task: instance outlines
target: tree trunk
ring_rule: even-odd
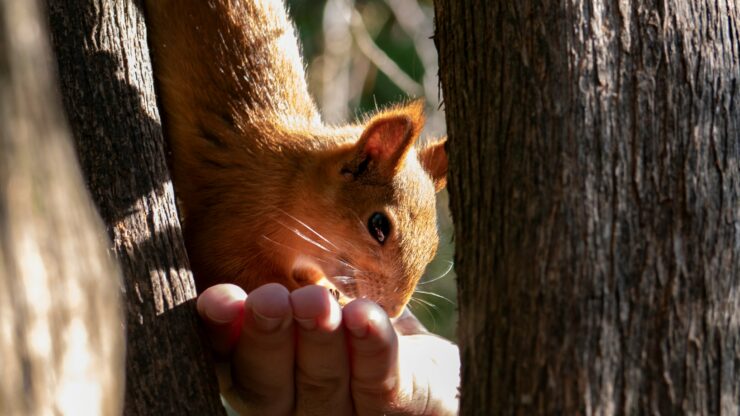
[[[76,162],[52,72],[47,27],[39,12],[36,0],[1,0],[0,5],[0,367],[0,415],[80,414],[118,414],[122,408],[124,351],[119,294],[120,274],[105,251],[103,228],[96,216]]]
[[[448,125],[451,172],[449,185],[456,230],[460,317],[459,337],[463,362],[461,414],[568,414],[738,414],[740,410],[740,31],[740,7],[736,0],[603,1],[599,0],[540,1],[528,0],[438,0],[436,4],[437,40]]]
[[[196,292],[183,244],[171,183],[165,160],[164,143],[155,99],[142,5],[137,0],[48,0],[53,43],[57,58],[64,103],[76,142],[77,150],[88,185],[113,242],[112,249],[122,266],[127,319],[126,414],[223,414],[214,375],[209,364],[209,353],[199,338],[194,302]]]

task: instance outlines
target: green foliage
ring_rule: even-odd
[[[433,50],[431,24],[431,1],[418,1],[418,10],[422,11],[425,17],[426,27],[412,27],[413,30],[426,30],[430,33],[409,33],[398,21],[388,2],[381,0],[336,0],[348,9],[356,11],[361,17],[366,30],[380,50],[397,65],[399,69],[414,81],[421,85],[425,74],[428,70],[420,58],[414,38],[424,39],[423,47]],[[314,94],[323,87],[314,74],[323,70],[322,65],[331,56],[326,56],[325,45],[327,38],[327,21],[351,21],[350,16],[326,15],[336,11],[336,7],[327,7],[327,0],[288,0],[289,9],[298,29],[309,74],[309,81]],[[361,82],[361,94],[351,100],[348,104],[355,114],[365,114],[385,105],[407,99],[408,95],[388,74],[376,67],[357,45],[354,41],[351,50],[347,51],[350,61],[347,70],[352,73],[352,80]],[[435,97],[427,97],[431,106],[439,105]],[[346,40],[351,41],[353,37],[350,32]],[[331,85],[330,88],[342,88],[343,86]],[[412,98],[426,95],[422,93]]]

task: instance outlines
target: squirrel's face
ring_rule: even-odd
[[[393,318],[402,312],[426,266],[434,258],[438,242],[434,193],[444,186],[447,164],[442,140],[420,149],[413,147],[423,123],[419,104],[378,114],[370,121],[354,144],[324,157],[309,173],[311,185],[302,190],[297,205],[301,207],[300,218],[303,230],[295,239],[304,255],[296,261],[294,276],[305,276],[302,272],[307,265],[321,269],[320,274],[309,274],[308,280],[322,274],[343,294],[351,298],[364,297],[377,301]]]

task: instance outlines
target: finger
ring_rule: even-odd
[[[241,331],[244,311],[244,302],[247,296],[245,292],[239,287],[231,284],[221,284],[207,288],[197,299],[197,309],[205,325],[211,345],[215,352],[221,355],[228,355],[235,345]]]
[[[329,415],[327,414],[347,415],[352,413],[352,404],[349,392],[349,363],[345,336],[341,325],[342,313],[340,306],[327,289],[316,285],[311,285],[295,290],[290,296],[294,317],[297,324],[296,378],[297,400],[296,405],[298,414]]]
[[[232,371],[235,385],[227,398],[241,413],[267,415],[292,413],[294,403],[294,347],[293,318],[288,289],[278,284],[267,284],[250,293],[245,303],[244,322],[241,336],[234,352]]]
[[[343,311],[344,326],[348,330],[351,359],[351,389],[356,413],[360,415],[367,414],[378,414],[394,411],[388,405],[402,403],[405,399],[401,390],[402,383],[399,379],[398,340],[395,332],[386,314],[377,304],[365,299],[358,299],[346,306]]]

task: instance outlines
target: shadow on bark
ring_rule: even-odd
[[[112,241],[112,250],[119,261],[123,272],[127,325],[127,365],[125,414],[169,414],[180,412],[195,414],[223,414],[215,379],[211,369],[209,352],[199,337],[194,302],[196,292],[184,246],[171,182],[166,164],[164,140],[155,98],[151,66],[141,5],[136,1],[111,2],[100,0],[69,2],[65,0],[49,0],[49,19],[64,106],[75,140],[75,146],[87,185]]]

